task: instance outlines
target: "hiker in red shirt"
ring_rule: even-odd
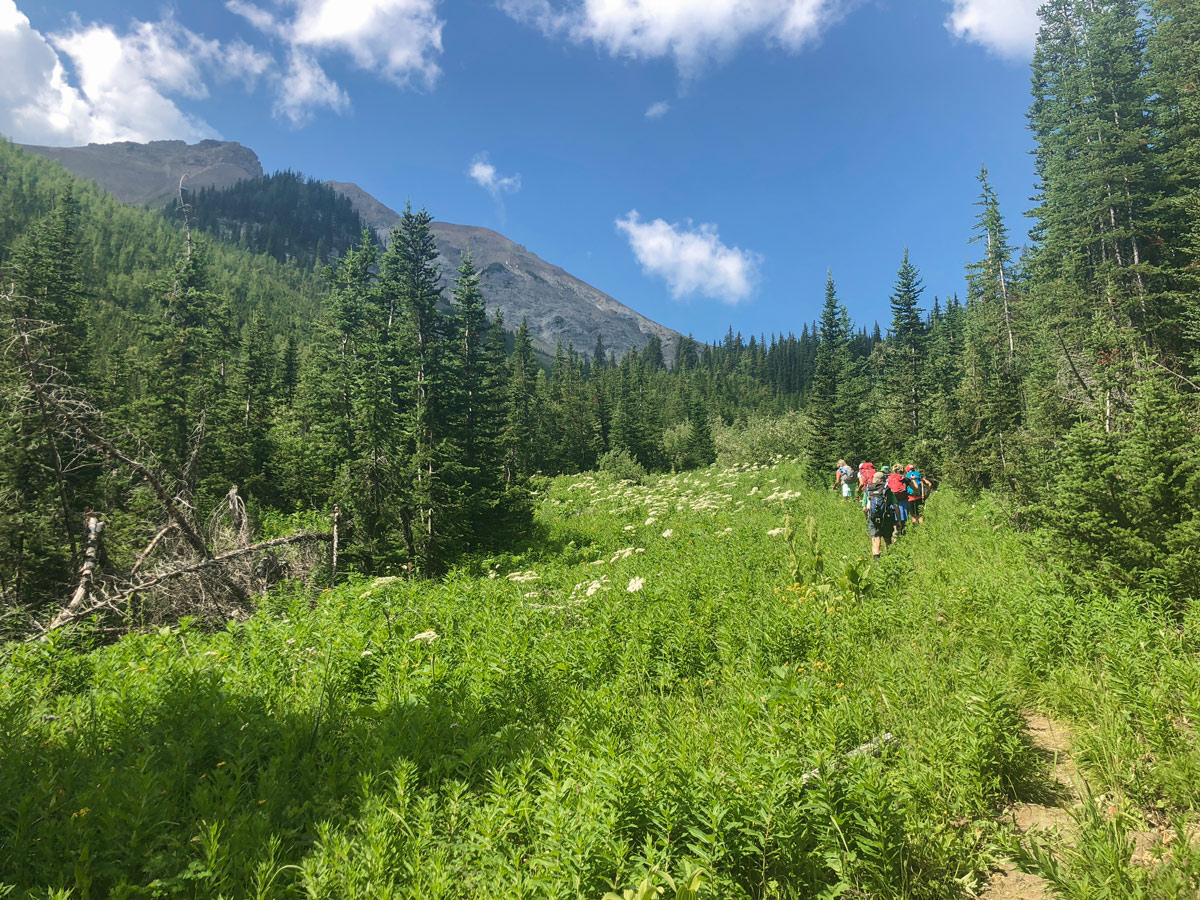
[[[904,474],[900,465],[896,464],[890,468],[884,467],[883,472],[888,473],[887,482],[889,490],[895,495],[897,512],[896,533],[897,538],[903,536],[910,511],[908,502],[907,485]]]

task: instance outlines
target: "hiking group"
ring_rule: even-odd
[[[868,535],[872,541],[873,559],[879,559],[884,547],[891,545],[902,536],[910,523],[917,524],[923,522],[923,507],[931,489],[930,483],[913,464],[885,466],[878,472],[872,462],[861,462],[856,474],[844,459],[838,461],[835,477],[834,488],[840,488],[843,499],[850,500],[859,497],[865,516]]]

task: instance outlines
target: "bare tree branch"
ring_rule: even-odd
[[[98,601],[86,608],[79,608],[75,600],[46,628],[48,632],[81,618],[85,618],[101,608],[117,609],[120,604],[127,601],[137,594],[149,590],[173,579],[220,567],[226,563],[252,554],[278,547],[305,542],[329,542],[334,538],[331,532],[304,533],[276,538],[200,560],[194,563],[151,577],[124,589],[118,594]]]

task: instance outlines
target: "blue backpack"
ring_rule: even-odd
[[[920,472],[914,470],[913,472],[909,473],[911,480],[910,494],[916,499],[925,499],[926,495],[925,487],[922,480]]]
[[[888,516],[889,511],[886,496],[886,489],[877,493],[873,492],[869,494],[869,499],[867,511],[867,517],[871,524],[875,526],[879,526],[884,524]]]

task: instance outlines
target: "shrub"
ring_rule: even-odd
[[[646,477],[646,470],[625,448],[617,447],[602,455],[598,462],[598,469],[621,480],[627,480],[640,483]]]
[[[797,458],[805,444],[808,427],[807,420],[801,412],[793,411],[779,416],[759,416],[746,420],[740,420],[729,426],[717,425],[713,431],[719,463],[724,466],[744,464],[766,464],[782,458]]]

